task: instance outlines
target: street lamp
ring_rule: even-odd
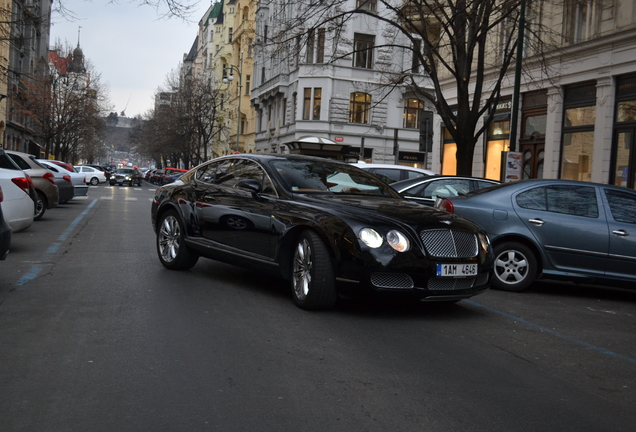
[[[238,76],[238,113],[237,122],[236,145],[236,152],[239,152],[240,134],[242,116],[241,116],[242,82],[241,65],[242,67],[242,52],[239,59],[239,67],[232,65],[224,66],[224,76],[226,69],[230,74],[223,78],[223,82],[227,84],[228,83],[234,80],[234,76],[232,75],[232,71],[236,72]]]

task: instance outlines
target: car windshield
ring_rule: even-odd
[[[271,164],[280,176],[286,189],[292,192],[301,193],[325,193],[370,195],[398,197],[397,193],[374,176],[364,171],[346,164],[331,163],[327,161],[297,160],[290,159],[272,161]]]
[[[130,174],[134,173],[134,169],[118,169],[116,172],[116,173],[121,174]]]

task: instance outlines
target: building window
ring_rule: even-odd
[[[593,159],[594,141],[594,127],[596,116],[596,84],[573,86],[565,89],[564,112],[560,178],[570,180],[591,181],[591,171]]]
[[[441,153],[441,161],[442,165],[441,174],[444,175],[457,175],[457,159],[456,155],[457,151],[457,145],[448,128],[444,127],[443,132],[443,139]]]
[[[311,106],[311,88],[305,88],[304,90],[303,107],[303,120],[309,120],[310,118]]]
[[[421,41],[416,39],[413,43],[412,54],[412,60],[411,71],[416,74],[420,72],[421,61],[420,56],[422,52],[421,45]]]
[[[404,103],[403,126],[405,128],[419,128],[420,118],[420,114],[424,107],[424,103],[417,99],[406,99]]]
[[[253,56],[253,39],[249,39],[248,42],[248,49],[247,56],[248,58],[252,58]]]
[[[597,22],[600,16],[593,0],[570,0],[568,6],[569,12],[565,15],[568,17],[566,22],[567,28],[566,34],[569,38],[569,42],[574,44],[586,41],[593,37],[597,27]]]
[[[233,28],[229,28],[228,31],[228,43],[232,43],[233,37]]]
[[[264,44],[267,44],[268,38],[268,25],[264,25],[264,31],[263,40]]]
[[[313,63],[314,53],[314,45],[315,41],[314,34],[314,29],[310,29],[308,32],[307,40],[306,59],[306,63]]]
[[[316,63],[324,63],[325,41],[325,29],[323,28],[319,28],[318,31],[317,46]]]
[[[251,90],[251,75],[246,75],[245,91],[245,95],[249,95]]]
[[[314,88],[313,112],[312,120],[320,120],[321,108],[321,88]]]
[[[286,118],[287,104],[287,100],[285,97],[282,102],[282,125],[286,125]]]
[[[357,0],[357,9],[372,11],[377,11],[377,0]]]
[[[368,124],[369,122],[369,114],[371,106],[371,95],[364,93],[355,92],[350,94],[350,103],[349,122],[353,123]]]
[[[354,50],[353,67],[372,69],[373,65],[373,51],[375,39],[375,36],[356,33],[354,35]]]

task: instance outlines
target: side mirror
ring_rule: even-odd
[[[246,189],[256,194],[260,193],[262,190],[262,186],[259,181],[258,181],[254,179],[245,179],[239,181],[238,186],[241,188]]]

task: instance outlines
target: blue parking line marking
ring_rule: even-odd
[[[530,327],[552,335],[572,343],[586,347],[621,360],[624,360],[633,364],[636,364],[636,359],[631,358],[583,341],[577,339],[538,325],[520,318],[506,313],[475,302],[470,300],[463,300],[463,302],[481,308],[509,319],[513,320]]]
[[[68,237],[95,204],[98,200],[94,199],[87,207],[69,226],[58,238],[56,242],[51,244],[40,261],[41,262],[47,261],[47,256],[56,252],[62,244]],[[30,269],[17,281],[16,285],[21,286],[38,277],[43,268],[42,264],[38,263],[32,265]]]

